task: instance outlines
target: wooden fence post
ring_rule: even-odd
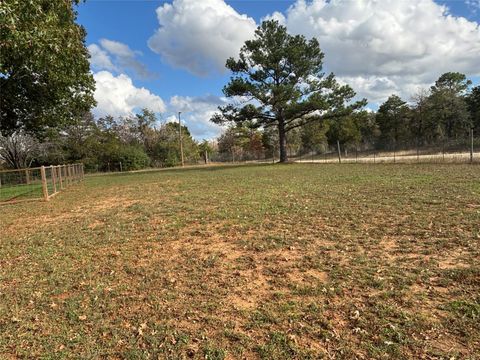
[[[25,169],[26,184],[29,185],[30,183],[29,169]]]
[[[41,166],[40,171],[41,172],[42,188],[43,192],[44,200],[47,201],[49,200],[48,195],[47,181],[46,177],[45,168],[44,166]]]
[[[60,188],[63,190],[64,188],[62,176],[61,170],[61,166],[57,166],[56,168],[57,168],[58,175],[60,184]]]
[[[55,193],[57,192],[56,179],[55,173],[53,165],[51,167],[50,165],[51,179],[52,177],[53,192]]]

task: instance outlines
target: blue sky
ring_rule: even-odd
[[[323,0],[269,1],[178,0],[162,1],[97,1],[91,0],[78,6],[78,20],[87,30],[87,43],[92,55],[91,64],[97,83],[96,97],[99,104],[94,112],[98,117],[107,113],[122,117],[147,106],[158,112],[160,118],[167,121],[178,111],[182,111],[186,122],[197,139],[212,138],[220,133],[221,129],[207,121],[218,105],[224,102],[221,90],[228,80],[228,73],[222,68],[226,57],[235,55],[243,42],[250,37],[256,25],[265,17],[272,16],[285,24],[291,33],[301,33],[308,37],[317,36],[326,55],[326,70],[335,72],[340,80],[350,84],[359,95],[368,98],[372,109],[394,92],[407,99],[418,89],[427,87],[444,71],[461,71],[478,83],[480,72],[480,46],[480,0],[452,1],[415,0],[371,2],[367,1],[338,1],[327,4]]]
[[[135,78],[135,84],[149,88],[164,98],[168,98],[175,95],[201,96],[208,93],[221,95],[221,89],[228,80],[228,74],[213,74],[207,77],[192,76],[189,72],[182,69],[178,69],[163,62],[160,56],[152,52],[147,45],[147,41],[159,26],[155,11],[159,6],[172,1],[114,0],[103,1],[95,0],[87,0],[87,2],[78,7],[79,16],[77,21],[87,29],[87,44],[96,43],[102,38],[123,42],[133,49],[140,51],[144,54],[138,58],[158,74],[158,78],[146,81],[139,78]],[[226,1],[230,5],[240,13],[245,13],[252,17],[258,22],[266,15],[275,11],[287,9],[294,1]],[[131,71],[125,70],[129,75],[136,76]]]

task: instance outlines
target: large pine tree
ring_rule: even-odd
[[[279,140],[280,162],[287,162],[286,134],[293,129],[311,122],[329,118],[341,117],[365,105],[365,100],[348,105],[347,103],[355,96],[355,92],[347,85],[339,85],[333,74],[325,75],[322,70],[324,56],[315,37],[308,41],[301,35],[291,36],[285,27],[280,25],[276,20],[264,21],[257,29],[254,39],[246,41],[240,52],[238,60],[229,57],[225,65],[234,74],[223,90],[225,95],[235,100],[240,100],[240,104],[232,104],[219,108],[220,112],[211,118],[214,123],[244,123],[248,121],[258,127],[267,127],[274,126],[278,129]]]

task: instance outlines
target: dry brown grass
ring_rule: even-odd
[[[13,205],[0,210],[0,358],[204,358],[210,359],[399,358],[475,358],[480,347],[479,315],[480,261],[480,168],[475,166],[391,165],[292,165],[192,169],[94,177],[47,203]]]

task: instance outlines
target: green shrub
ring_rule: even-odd
[[[121,146],[116,154],[112,157],[115,161],[113,162],[121,163],[123,170],[129,171],[130,170],[137,170],[145,168],[149,166],[150,160],[148,156],[142,148],[135,146],[130,146]]]

